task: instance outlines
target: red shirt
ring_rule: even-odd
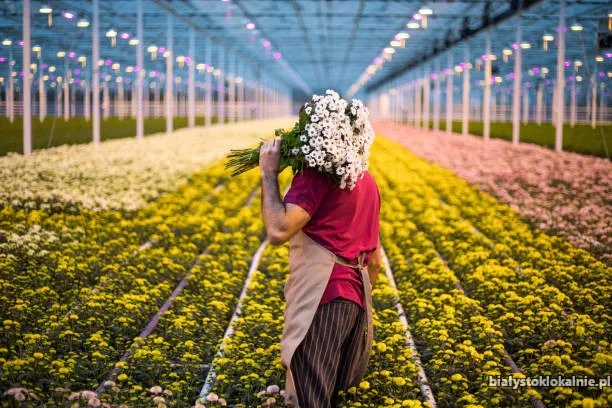
[[[303,228],[303,232],[316,242],[333,253],[355,263],[360,252],[368,251],[367,259],[378,246],[379,227],[380,196],[376,183],[367,171],[352,190],[341,189],[323,174],[315,170],[308,168],[294,176],[291,187],[284,198],[284,202],[298,205],[312,217]],[[320,303],[325,304],[338,297],[353,301],[363,308],[363,283],[359,271],[339,264],[335,264]]]

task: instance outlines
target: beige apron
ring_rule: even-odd
[[[314,241],[300,230],[291,238],[290,243],[289,277],[284,287],[284,293],[286,302],[284,314],[284,327],[281,342],[281,362],[287,370],[285,393],[286,403],[298,407],[298,402],[292,374],[290,368],[293,355],[296,349],[305,337],[313,320],[319,304],[332,272],[334,263],[338,263],[353,267],[357,265],[351,265]],[[359,263],[364,289],[364,302],[367,319],[367,331],[362,338],[366,345],[354,372],[348,374],[353,376],[349,382],[350,386],[357,386],[359,381],[365,374],[371,352],[373,337],[372,307],[371,288],[367,267],[363,263],[364,253],[359,256]]]

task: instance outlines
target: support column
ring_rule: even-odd
[[[521,25],[521,11],[517,12],[516,33],[516,39],[515,41],[517,46],[514,52],[514,75],[513,92],[512,115],[512,121],[513,125],[512,130],[512,144],[518,144],[520,139],[520,96],[522,80],[522,58],[520,45],[522,40]]]
[[[42,59],[39,59],[38,85],[39,87],[39,120],[42,124],[46,116],[46,92],[44,78],[44,71],[42,61]]]
[[[143,20],[143,0],[137,0],[137,35],[138,39],[137,52],[137,59],[136,63],[138,70],[135,76],[136,80],[137,96],[136,134],[137,139],[144,139],[144,105],[143,107],[144,99],[144,76],[146,73],[144,69],[144,43]]]
[[[11,64],[13,60],[12,61],[12,55],[9,59],[9,76],[8,80],[9,86],[7,98],[7,115],[11,124],[14,122],[14,80],[12,66]]]
[[[484,67],[484,78],[485,84],[484,84],[483,107],[483,138],[487,141],[490,137],[490,115],[491,111],[490,107],[491,97],[491,78],[492,74],[491,59],[491,32],[489,28],[486,33],[486,48],[485,53],[486,57]]]
[[[174,83],[173,70],[174,61],[173,52],[173,16],[168,11],[167,16],[167,38],[166,51],[169,55],[166,59],[165,99],[166,115],[166,134],[170,136],[173,132],[174,102],[173,83]]]
[[[570,98],[570,125],[573,129],[574,128],[576,121],[576,82],[572,80],[571,86],[570,93],[571,91]]]
[[[84,117],[86,121],[89,121],[91,116],[90,97],[91,99],[90,91],[90,87],[88,83],[85,85],[84,92]]]
[[[210,127],[212,123],[212,75],[211,71],[212,61],[212,41],[213,40],[209,39],[206,46],[206,57],[205,98],[205,126]]]
[[[600,87],[600,95],[599,116],[599,123],[602,127],[605,123],[606,102],[605,91],[605,83],[601,80]]]
[[[228,111],[229,109],[228,118],[230,123],[235,122],[236,113],[235,108],[235,77],[236,79],[234,64],[234,55],[230,53],[228,56]]]
[[[429,123],[430,119],[430,71],[429,66],[427,66],[424,73],[423,86],[424,87],[423,92],[423,128],[427,129],[431,128]]]
[[[542,123],[542,113],[543,91],[543,81],[540,81],[537,86],[536,103],[536,123],[539,125],[543,124]]]
[[[220,46],[219,51],[219,75],[217,79],[218,107],[218,118],[219,124],[223,125],[225,122],[225,64],[225,57],[224,48]]]
[[[58,118],[62,116],[63,109],[62,108],[62,83],[58,77],[58,81],[56,83],[56,88],[55,86],[56,93],[55,97],[56,97],[56,110],[55,114],[56,118]]]
[[[563,146],[563,134],[564,112],[564,93],[565,79],[564,70],[565,48],[565,0],[559,0],[559,15],[558,34],[557,73],[557,79],[556,83],[557,91],[557,109],[556,116],[557,122],[555,138],[555,151],[561,151]]]
[[[30,0],[23,0],[23,39],[24,43],[23,50],[23,70],[24,70],[23,85],[23,154],[28,156],[32,151],[31,116],[31,85],[32,81],[30,64],[31,62],[31,4]]]
[[[466,61],[463,68],[463,77],[462,108],[462,135],[467,135],[469,131],[469,122],[470,100],[470,57],[468,45],[466,43],[465,58]]]
[[[92,59],[91,63],[92,71],[92,86],[93,92],[92,96],[93,116],[92,126],[93,140],[94,144],[100,144],[100,88],[99,43],[99,0],[93,0],[92,9]]]
[[[437,131],[439,130],[440,112],[441,95],[440,90],[440,72],[439,61],[436,61],[435,68],[436,74],[435,72],[436,77],[434,79],[434,118],[433,129]]]
[[[454,91],[453,87],[454,73],[453,60],[452,53],[449,53],[447,65],[449,66],[450,73],[446,77],[446,131],[449,135],[452,131],[453,111],[453,96]]]
[[[528,88],[525,87],[523,95],[523,113],[522,122],[524,123],[528,123],[529,121],[529,95]]]
[[[64,110],[63,115],[65,121],[68,121],[70,117],[70,84],[71,74],[70,70],[66,70],[63,84],[64,102],[64,107],[63,105]]]
[[[76,83],[73,83],[70,94],[71,101],[70,108],[70,117],[76,117],[76,90],[77,88]]]
[[[597,84],[596,73],[596,69],[594,66],[594,71],[592,75],[591,82],[591,105],[590,103],[591,108],[590,112],[591,116],[591,126],[594,130],[596,126],[597,110]]]
[[[195,76],[195,68],[196,64],[195,59],[195,32],[192,26],[189,30],[189,55],[190,61],[188,67],[188,127],[193,128],[195,127],[196,111]]]

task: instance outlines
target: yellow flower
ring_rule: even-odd
[[[385,352],[387,349],[387,347],[385,343],[377,343],[377,348],[379,352]]]
[[[44,357],[43,353],[37,352],[32,355],[37,359],[42,359]]]
[[[451,376],[451,380],[454,381],[460,381],[464,378],[463,377],[462,375],[457,373],[458,374],[454,374]]]
[[[585,408],[593,408],[595,407],[595,403],[593,399],[589,398],[585,398],[582,402],[582,407]]]
[[[128,379],[128,377],[125,373],[121,374],[116,378],[120,381],[124,381]]]
[[[406,384],[406,380],[404,378],[400,377],[395,377],[393,380],[394,384],[398,386],[404,386]]]
[[[359,387],[365,390],[369,389],[370,387],[370,383],[367,381],[362,381],[359,385]]]

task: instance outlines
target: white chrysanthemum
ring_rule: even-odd
[[[369,150],[374,138],[373,130],[368,119],[368,111],[362,101],[354,99],[349,102],[341,98],[338,93],[332,90],[327,90],[325,95],[314,95],[310,102],[306,104],[306,112],[311,114],[305,127],[306,135],[301,135],[299,139],[302,144],[301,151],[304,154],[307,166],[334,175],[341,188],[348,187],[352,189],[368,167]]]

